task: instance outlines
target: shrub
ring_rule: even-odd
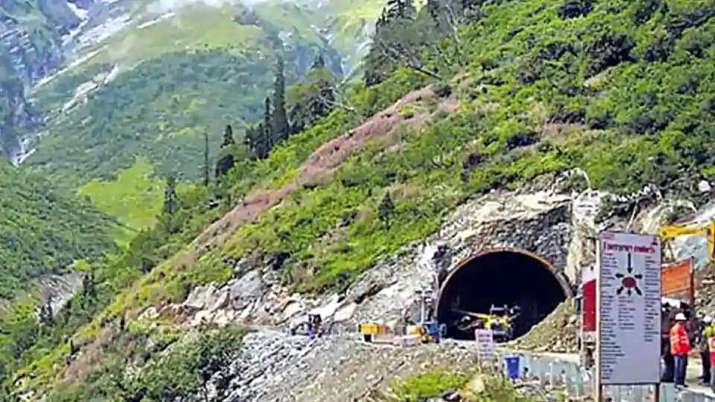
[[[593,7],[592,0],[568,0],[558,8],[558,13],[561,19],[568,19],[575,18],[587,15],[592,11]]]

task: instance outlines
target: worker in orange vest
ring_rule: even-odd
[[[690,351],[690,344],[687,331],[685,326],[687,319],[683,313],[678,313],[675,318],[676,322],[669,333],[671,352],[675,360],[675,386],[685,386],[685,379],[686,375],[688,354]]]

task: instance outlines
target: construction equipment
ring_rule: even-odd
[[[477,329],[488,329],[492,331],[494,338],[497,342],[505,342],[513,339],[513,321],[518,317],[520,310],[518,306],[510,308],[507,306],[496,306],[492,305],[488,314],[474,312],[463,310],[452,310],[462,315],[455,325],[459,331],[466,333],[470,333]]]
[[[406,336],[418,337],[421,343],[440,343],[442,339],[446,336],[446,325],[438,323],[437,321],[431,320],[415,325],[411,325],[406,328]]]
[[[387,334],[391,331],[388,326],[380,323],[372,322],[366,322],[358,325],[358,332],[362,335],[365,342],[374,342],[378,336]]]
[[[422,338],[422,343],[439,343],[446,335],[446,325],[438,323],[438,322],[433,320],[422,323],[422,327],[424,330],[424,334]]]
[[[708,243],[708,257],[711,262],[715,262],[715,220],[705,225],[687,224],[675,224],[663,227],[659,230],[659,234],[664,252],[664,259],[669,260],[673,260],[674,258],[671,242],[678,237],[687,236],[705,236]],[[669,255],[665,255],[665,250],[668,250]]]

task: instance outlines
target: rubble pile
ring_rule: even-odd
[[[327,336],[311,340],[304,336],[293,336],[277,331],[256,331],[245,336],[243,350],[225,375],[229,380],[223,384],[215,383],[213,400],[227,402],[254,400],[289,401],[340,401],[363,400],[370,394],[378,390],[387,388],[393,379],[407,376],[427,370],[441,367],[453,370],[464,369],[473,365],[475,356],[468,343],[448,342],[410,347],[362,343],[355,334],[348,336]]]
[[[541,322],[533,327],[528,333],[510,344],[512,347],[522,350],[538,352],[569,353],[574,353],[578,352],[578,318],[575,306],[573,300],[567,300],[558,306],[557,309]]]

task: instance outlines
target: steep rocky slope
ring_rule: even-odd
[[[593,236],[604,228],[653,230],[670,212],[667,200],[687,198],[697,209],[713,197],[708,185],[713,179],[712,41],[714,8],[711,2],[662,1],[592,2],[551,0],[477,3],[475,12],[451,43],[462,63],[445,63],[444,49],[425,43],[422,67],[398,62],[383,82],[371,87],[357,86],[346,95],[346,105],[275,149],[267,159],[240,164],[227,182],[231,211],[199,235],[182,237],[184,247],[120,290],[90,322],[72,331],[72,343],[58,342],[37,354],[12,375],[13,392],[31,399],[47,394],[50,400],[137,398],[165,389],[175,398],[200,398],[205,394],[162,376],[147,384],[140,373],[154,373],[157,368],[189,374],[196,367],[177,356],[175,347],[198,333],[213,333],[233,324],[255,326],[259,332],[243,340],[250,347],[268,336],[260,326],[284,329],[314,310],[349,331],[365,318],[397,322],[409,314],[416,290],[434,282],[436,250],[445,245],[452,252],[444,265],[453,270],[467,257],[494,249],[510,249],[538,256],[568,294],[577,283],[581,271],[593,265]],[[254,373],[237,363],[229,378],[214,378],[236,398],[261,392],[249,383]],[[265,361],[263,382],[277,390],[276,399],[288,398],[291,391],[282,388],[280,365],[269,356],[254,358],[246,348],[247,358]],[[310,369],[311,348],[295,361],[309,371],[299,384],[332,384],[329,374],[321,376]],[[303,340],[279,336],[278,356]],[[327,341],[328,347],[348,347],[347,364],[355,344]],[[443,77],[441,81],[417,72],[416,66]],[[188,376],[193,387],[207,379]],[[211,394],[215,400],[224,400],[223,394]]]

